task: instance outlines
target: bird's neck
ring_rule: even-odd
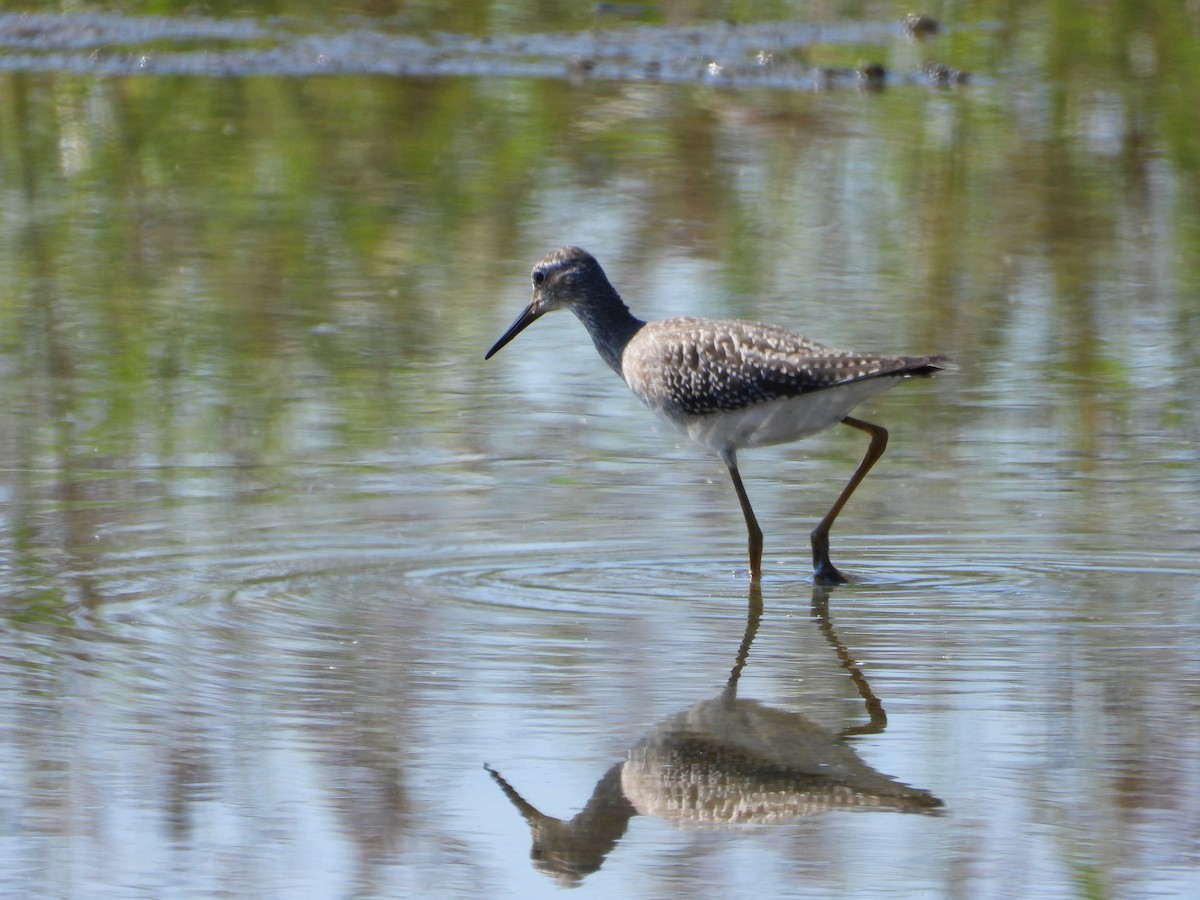
[[[589,332],[597,350],[606,363],[619,375],[623,376],[621,360],[624,349],[635,334],[644,326],[645,322],[635,317],[614,290],[609,286],[606,291],[589,296],[586,300],[575,305],[573,311]]]

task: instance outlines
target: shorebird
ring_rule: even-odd
[[[773,325],[748,321],[684,317],[647,322],[634,317],[593,256],[581,248],[568,246],[554,250],[532,269],[533,300],[485,355],[488,360],[545,312],[570,309],[587,329],[600,355],[647,407],[679,430],[715,451],[728,468],[747,526],[751,579],[760,581],[763,537],[737,466],[737,450],[796,441],[842,422],[870,436],[867,453],[831,507],[811,533],[815,582],[835,585],[849,581],[829,560],[829,533],[834,521],[858,485],[885,451],[889,433],[882,427],[848,415],[857,405],[913,376],[930,376],[944,368],[945,358],[937,356],[890,356],[833,349],[797,332]]]

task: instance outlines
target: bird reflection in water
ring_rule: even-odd
[[[682,827],[714,828],[753,824],[776,824],[833,810],[867,810],[935,814],[944,804],[930,792],[905,785],[867,765],[846,741],[850,736],[883,732],[887,721],[884,709],[833,628],[828,612],[828,587],[815,587],[811,614],[865,703],[869,721],[833,732],[804,716],[737,696],[738,683],[764,611],[758,583],[751,585],[746,629],[726,687],[717,697],[697,704],[663,721],[602,777],[583,811],[568,821],[545,815],[527,802],[509,782],[489,766],[484,766],[529,825],[532,836],[531,856],[535,867],[565,885],[577,884],[600,867],[626,831],[630,819],[637,814],[659,817]]]

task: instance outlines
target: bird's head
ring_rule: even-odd
[[[561,309],[570,309],[602,292],[612,292],[612,288],[599,264],[589,253],[579,247],[567,246],[555,250],[536,264],[531,273],[533,293],[531,302],[487,353],[485,359],[490,358],[529,325],[546,313]]]

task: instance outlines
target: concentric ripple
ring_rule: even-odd
[[[750,587],[744,560],[715,538],[711,556],[703,545],[686,556],[646,556],[646,542],[580,540],[533,544],[495,543],[492,534],[464,534],[454,547],[430,547],[403,530],[362,530],[345,522],[326,522],[299,536],[288,522],[227,536],[217,532],[194,532],[185,540],[141,534],[118,541],[88,566],[79,566],[67,579],[77,597],[66,609],[104,609],[103,615],[117,620],[200,614],[208,607],[285,603],[298,595],[352,595],[346,602],[363,602],[363,591],[383,591],[405,606],[458,604],[605,616],[640,615],[654,605],[745,597]],[[988,534],[955,536],[847,536],[835,542],[835,559],[854,582],[839,590],[842,597],[887,592],[905,596],[993,591],[1038,597],[1050,583],[1091,578],[1200,578],[1200,561],[1186,548],[1165,548],[1154,554],[1089,547],[1088,536],[1057,536],[1053,541],[1034,535]],[[811,596],[811,568],[805,556],[769,552],[764,561],[763,595]]]
[[[620,544],[567,543],[552,545],[483,548],[466,559],[453,557],[406,572],[405,581],[417,592],[466,603],[612,615],[644,613],[648,603],[694,600],[701,596],[745,596],[750,586],[744,561],[730,557],[635,558],[623,553]],[[885,591],[903,596],[994,591],[1040,597],[1048,584],[1090,577],[1138,577],[1149,575],[1199,579],[1200,569],[1194,554],[1184,551],[1164,551],[1151,557],[1139,553],[1064,547],[1033,536],[989,535],[955,538],[878,538],[846,539],[839,542],[837,558],[854,583],[839,589],[844,597]],[[772,559],[769,553],[764,562],[763,594],[811,595],[811,568],[804,558]]]

